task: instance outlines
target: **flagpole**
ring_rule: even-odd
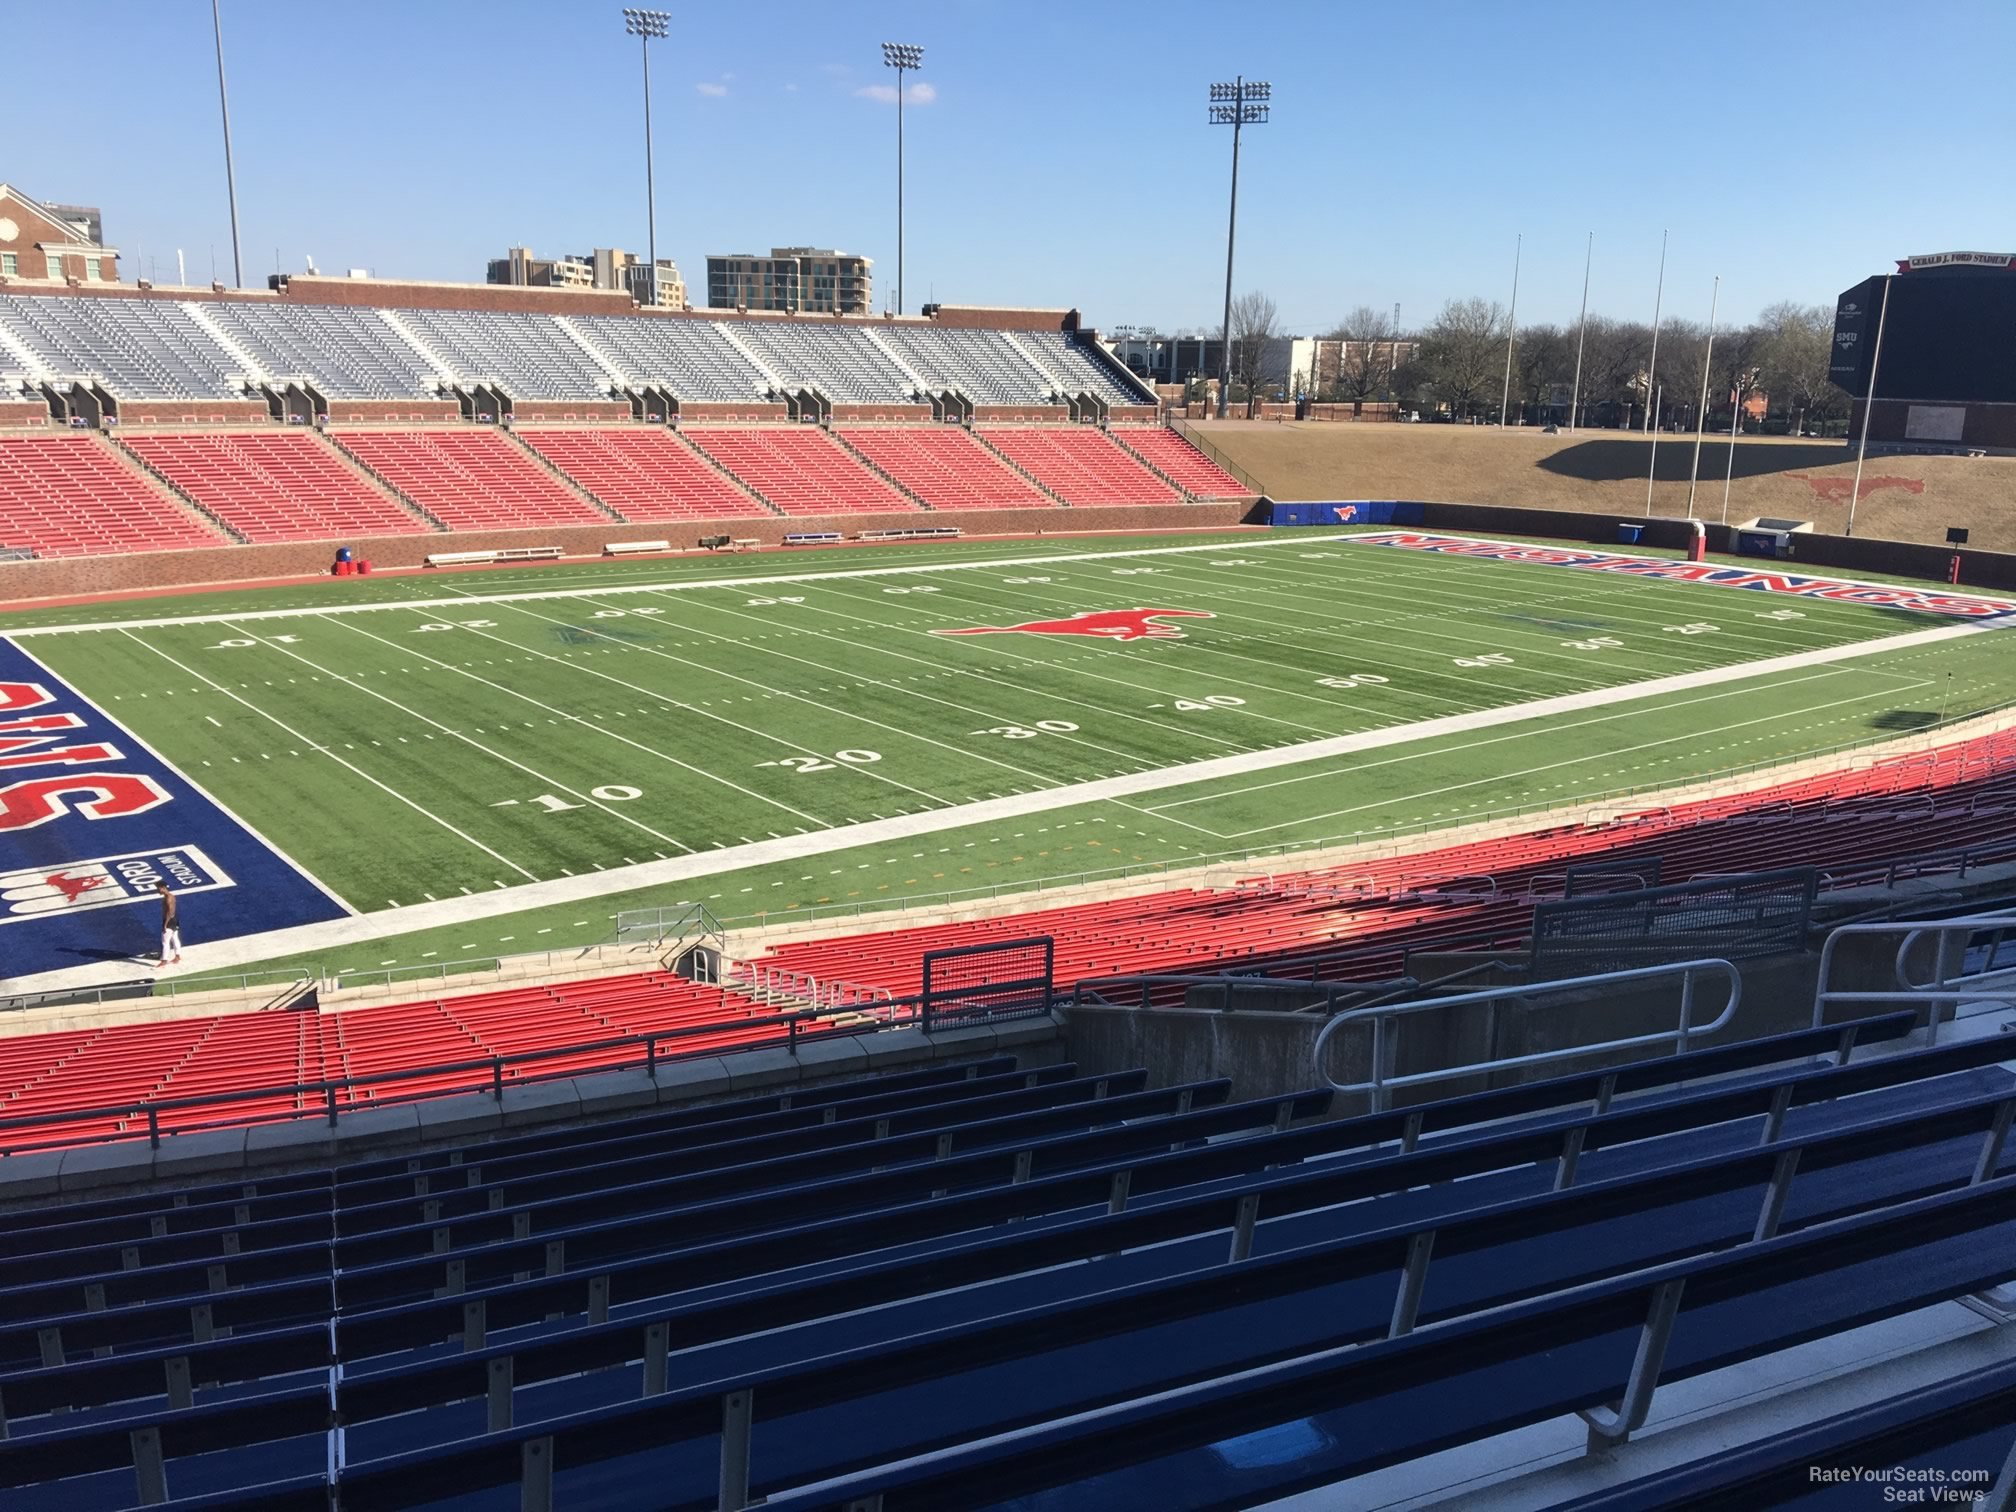
[[[1659,339],[1663,296],[1663,274],[1666,257],[1668,232],[1662,230],[1662,246],[1657,287],[1655,293],[1655,307],[1650,358],[1648,362],[1647,387],[1650,392],[1655,387],[1657,351]],[[1649,410],[1646,425],[1647,430],[1653,429],[1652,418]]]
[[[1715,277],[1711,299],[1711,311],[1700,396],[1697,411],[1697,433],[1693,451],[1687,507],[1687,517],[1693,519],[1700,455],[1705,429],[1706,404],[1719,304],[1719,273]]]
[[[1569,414],[1569,430],[1572,434],[1576,430],[1579,399],[1579,385],[1583,362],[1584,343],[1586,338],[1586,316],[1591,264],[1593,257],[1593,231],[1590,231],[1585,249],[1585,276],[1582,294],[1581,314],[1578,323],[1578,336],[1577,353]]]
[[[1876,385],[1892,275],[1884,278],[1884,291],[1879,313],[1879,323],[1872,355],[1869,389],[1865,398],[1863,423],[1846,526],[1844,534],[1852,536],[1856,506],[1859,501],[1860,485],[1876,393]]]
[[[1725,469],[1725,486],[1722,504],[1721,523],[1726,525],[1730,501],[1731,486],[1733,479],[1733,458],[1740,427],[1742,396],[1742,380],[1740,371],[1732,381],[1731,400],[1732,414],[1727,463]]]
[[[1504,383],[1501,389],[1501,409],[1500,424],[1501,432],[1506,426],[1510,379],[1516,330],[1516,310],[1521,254],[1523,247],[1523,232],[1515,239],[1515,266],[1508,326],[1507,352]]]
[[[1650,428],[1651,436],[1650,459],[1648,467],[1648,481],[1646,515],[1649,519],[1652,512],[1654,481],[1656,477],[1656,456],[1658,440],[1657,420],[1659,407],[1663,396],[1663,384],[1655,392],[1655,400],[1650,415]]]

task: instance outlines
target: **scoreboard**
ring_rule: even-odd
[[[1870,368],[1876,366],[1876,399],[1975,403],[2016,403],[2016,257],[1971,253],[1909,259],[1900,265],[1900,273],[1873,277],[1844,292],[1838,300],[1829,377],[1856,398],[1870,398]],[[1879,319],[1883,328],[1880,361],[1875,360]]]

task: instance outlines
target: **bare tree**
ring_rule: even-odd
[[[1757,383],[1770,394],[1773,405],[1798,429],[1810,421],[1831,420],[1847,413],[1847,397],[1828,377],[1832,348],[1833,312],[1826,307],[1783,302],[1766,308],[1758,319]]]
[[[1344,396],[1361,403],[1390,388],[1397,345],[1395,330],[1388,312],[1362,304],[1350,311],[1326,337],[1340,342],[1339,389]]]
[[[1538,323],[1526,327],[1517,333],[1514,360],[1514,400],[1521,409],[1532,407],[1547,412],[1557,402],[1565,408],[1573,373],[1575,346],[1573,335],[1552,324]]]
[[[1268,347],[1278,336],[1278,310],[1274,300],[1263,292],[1249,290],[1233,301],[1231,313],[1231,353],[1234,378],[1245,387],[1248,419],[1256,412],[1258,388]]]
[[[1577,426],[1588,425],[1591,415],[1629,424],[1630,408],[1638,401],[1650,352],[1650,327],[1642,322],[1623,322],[1592,314],[1588,321]]]
[[[1429,384],[1459,416],[1473,412],[1484,394],[1493,393],[1502,377],[1502,354],[1507,331],[1506,311],[1498,303],[1477,298],[1449,301],[1421,338],[1419,360],[1429,375]]]

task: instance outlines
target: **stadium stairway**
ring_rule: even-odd
[[[696,425],[681,429],[684,439],[783,514],[816,516],[864,512],[915,511],[920,505],[893,483],[864,466],[840,442],[817,427],[737,427]]]
[[[433,528],[393,494],[341,458],[322,438],[303,429],[234,433],[155,433],[120,438],[123,448],[246,541],[256,543],[323,540],[344,537],[423,533]]]
[[[611,517],[503,433],[489,426],[460,430],[335,430],[329,438],[370,472],[455,530],[503,529],[608,523]]]
[[[664,427],[576,429],[533,427],[514,430],[516,438],[629,522],[706,521],[775,513],[767,504],[741,486],[732,477]]]
[[[137,468],[103,437],[93,435],[29,436],[0,436],[0,547],[32,549],[39,556],[76,556],[192,548],[225,545],[231,536],[220,521],[210,521]]]
[[[343,1506],[516,1505],[521,1497],[631,1501],[647,1483],[656,1505],[835,1506],[872,1493],[906,1507],[980,1506],[1039,1492],[1044,1506],[1230,1506],[1617,1398],[1631,1428],[1651,1384],[1756,1359],[1801,1340],[1977,1291],[2006,1275],[2016,1196],[2003,1149],[2016,1092],[1992,1037],[1892,1054],[1910,1020],[1894,1017],[1307,1127],[1311,1095],[1138,1114],[1124,1089],[1064,1105],[1069,1075],[972,1103],[1040,1094],[1051,1109],[955,1124],[962,1098],[911,1109],[925,1136],[973,1134],[972,1154],[918,1154],[845,1177],[719,1164],[717,1200],[667,1209],[621,1185],[599,1193],[631,1219],[549,1229],[579,1195],[495,1223],[499,1237],[373,1263],[382,1235],[349,1236],[338,1195],[333,1242],[95,1272],[96,1245],[9,1255],[4,1307],[0,1482],[23,1507],[96,1508],[167,1495],[191,1505],[318,1506],[338,1423]],[[435,1176],[375,1164],[350,1183],[340,1170],[280,1178],[327,1228],[334,1188],[427,1180],[401,1202],[436,1200]],[[1642,1332],[1677,1303],[1681,1322],[1647,1380],[1630,1378]],[[1293,1453],[1209,1452],[1246,1431],[1286,1433]],[[133,1225],[170,1215],[159,1198],[81,1221]],[[53,1313],[97,1285],[100,1305]],[[860,1090],[857,1114],[892,1095]]]

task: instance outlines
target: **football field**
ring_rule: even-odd
[[[2016,698],[2004,631],[1904,608],[1383,548],[1378,533],[1251,531],[1231,535],[966,543],[413,576],[92,605],[0,616],[13,679],[57,686],[122,739],[274,860],[271,886],[238,874],[186,905],[194,969],[286,955],[336,972],[607,939],[617,907],[703,901],[724,918],[863,905],[1325,841],[1695,778],[1922,728]],[[66,815],[1,836],[6,872],[105,859],[116,824]],[[91,921],[100,955],[116,953],[143,908],[104,906]],[[46,951],[16,952],[12,974],[77,964],[76,929]],[[201,826],[148,841],[216,852]]]

